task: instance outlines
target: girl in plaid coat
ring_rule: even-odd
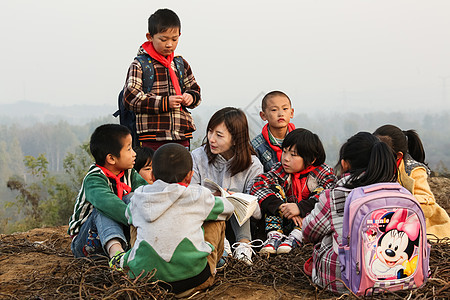
[[[359,132],[348,140],[340,149],[340,168],[344,173],[333,189],[327,190],[320,194],[319,201],[311,212],[303,221],[303,241],[315,243],[312,258],[307,261],[304,267],[305,273],[311,275],[314,283],[335,292],[342,292],[346,291],[341,281],[335,281],[341,278],[339,256],[337,248],[332,245],[339,245],[342,241],[342,235],[343,217],[346,198],[353,188],[364,186],[380,182],[395,182],[397,177],[394,154],[387,145],[368,132]]]
[[[301,241],[301,229],[302,219],[314,208],[318,195],[323,189],[332,188],[336,180],[333,169],[324,163],[326,155],[322,143],[317,135],[303,128],[299,128],[292,131],[286,136],[282,144],[281,162],[277,163],[269,172],[260,175],[255,178],[250,193],[258,197],[261,210],[265,217],[265,230],[267,234],[267,239],[260,253],[267,253],[274,254],[287,253]],[[284,234],[288,234],[287,238]]]

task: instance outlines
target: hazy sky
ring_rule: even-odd
[[[182,22],[182,34],[177,51],[189,62],[202,89],[204,104],[245,106],[261,93],[276,89],[284,91],[292,98],[295,111],[318,110],[397,109],[408,109],[413,106],[424,110],[432,106],[450,109],[450,1],[386,0],[256,1],[252,0],[204,1],[125,1],[10,0],[1,0],[0,5],[0,34],[1,38],[0,59],[0,103],[10,103],[26,100],[62,105],[81,104],[116,104],[117,95],[124,83],[127,69],[147,33],[147,17],[158,8],[167,7],[177,12]]]

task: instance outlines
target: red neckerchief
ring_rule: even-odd
[[[111,179],[115,180],[117,192],[117,196],[122,200],[123,196],[123,191],[125,190],[128,194],[131,190],[131,187],[126,184],[125,183],[120,181],[120,178],[124,176],[124,171],[123,171],[119,174],[117,176],[115,175],[109,170],[97,164],[95,165],[100,168],[105,175],[106,176]]]
[[[309,176],[301,176],[308,173],[315,169],[315,166],[311,165],[310,166],[303,170],[299,172],[295,173],[292,174],[292,186],[293,194],[295,195],[299,202],[304,199],[308,199],[310,192],[308,188],[305,189],[306,185],[307,177]]]
[[[188,184],[187,183],[179,182],[178,183],[178,184],[184,186],[184,187],[188,187]]]
[[[169,70],[170,77],[176,93],[178,95],[182,95],[181,90],[178,79],[174,70],[172,69],[171,64],[173,60],[174,56],[174,55],[173,51],[170,56],[165,57],[157,52],[154,47],[152,43],[153,42],[148,41],[143,44],[142,45],[143,49],[154,59],[158,61],[165,67]]]
[[[398,170],[403,159],[403,156],[396,161],[397,166],[397,170]]]
[[[277,145],[273,145],[270,141],[269,132],[268,123],[263,127],[262,132],[262,134],[264,138],[273,151],[276,153],[278,161],[280,162],[281,161],[281,157],[282,151],[281,147]],[[288,123],[288,132],[290,132],[295,129],[295,125],[292,123]]]

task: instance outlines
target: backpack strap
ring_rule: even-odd
[[[185,70],[184,65],[184,61],[182,57],[183,56],[175,56],[173,60],[175,64],[175,66],[177,70],[179,82],[182,93],[183,93],[185,89],[184,86],[184,72]]]
[[[155,78],[154,72],[154,67],[152,62],[152,58],[147,54],[143,54],[136,57],[141,65],[143,72],[143,91],[148,94],[152,89]],[[180,87],[184,93],[184,71],[185,71],[183,58],[180,56],[176,56],[173,61],[174,61],[178,76]]]
[[[138,56],[134,59],[138,60],[141,65],[141,66],[143,73],[142,77],[143,83],[143,89],[144,93],[148,93],[152,90],[155,74],[154,67],[152,62],[152,58],[148,55],[147,54],[143,54]]]
[[[143,90],[146,94],[150,92],[153,85],[154,79],[154,67],[150,56],[145,54],[143,54],[136,57],[134,58],[140,63],[143,73],[142,77],[143,83]],[[113,114],[114,117],[118,117],[121,113],[121,111],[126,110],[124,107],[123,102],[122,103],[123,99],[123,89],[122,89],[119,95],[119,109],[115,112]]]

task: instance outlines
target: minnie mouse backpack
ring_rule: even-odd
[[[421,287],[426,281],[429,275],[429,265],[430,245],[427,241],[425,220],[423,212],[418,202],[410,192],[397,183],[378,183],[372,185],[356,188],[347,196],[344,211],[342,243],[339,247],[339,258],[341,266],[341,277],[345,284],[357,295],[368,295],[386,290],[394,291]]]

